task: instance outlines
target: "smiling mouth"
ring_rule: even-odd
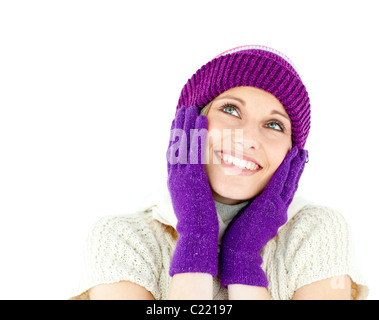
[[[262,169],[262,168],[256,161],[249,157],[242,155],[238,155],[234,154],[234,156],[229,153],[227,153],[223,151],[218,151],[216,152],[215,152],[217,156],[223,160],[225,164],[229,164],[230,166],[234,166],[243,170],[247,170],[252,172],[256,172]]]

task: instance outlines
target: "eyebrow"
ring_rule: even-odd
[[[272,115],[276,114],[281,116],[290,121],[290,119],[288,115],[281,112],[277,110],[272,110],[270,114],[271,115]]]
[[[235,97],[230,95],[226,95],[221,97],[217,100],[231,99],[235,100],[239,102],[244,106],[245,106],[245,101],[237,97]]]
[[[241,103],[244,106],[246,106],[245,101],[237,97],[235,97],[230,95],[226,95],[221,97],[217,100],[230,99],[232,99],[237,101]],[[270,113],[270,115],[279,115],[290,121],[290,119],[288,115],[277,110],[273,109]]]

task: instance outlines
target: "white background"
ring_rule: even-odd
[[[357,263],[370,287],[370,299],[379,299],[378,222],[378,146],[379,112],[378,91],[379,59],[377,1],[320,1],[163,1],[14,1],[0,1],[0,299],[67,299],[76,285],[85,238],[91,225],[102,216],[133,212],[151,191],[165,184],[166,170],[165,156],[171,123],[182,87],[197,69],[220,53],[235,46],[257,44],[273,47],[286,54],[297,66],[310,94],[312,107],[312,129],[306,146],[311,157],[301,181],[300,192],[315,202],[333,207],[345,215],[354,231]]]

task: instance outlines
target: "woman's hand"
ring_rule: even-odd
[[[218,218],[211,190],[205,170],[202,156],[205,152],[207,133],[207,117],[199,114],[199,110],[196,106],[187,108],[183,107],[178,111],[172,124],[170,142],[167,153],[168,167],[168,186],[174,210],[178,220],[177,229],[179,237],[170,267],[170,276],[180,273],[191,273],[195,272],[206,273],[216,276],[218,264],[217,258],[218,242]],[[176,136],[180,136],[178,142],[173,141]],[[202,138],[201,142],[197,141],[200,136]]]
[[[241,284],[253,286],[266,287],[268,286],[267,278],[260,266],[262,262],[260,252],[267,242],[277,234],[278,228],[286,222],[287,218],[287,210],[291,202],[298,187],[298,183],[306,162],[308,154],[306,150],[299,150],[296,146],[290,150],[262,193],[255,198],[248,206],[239,212],[230,224],[224,236],[222,244],[220,262],[220,276],[221,284],[225,287],[231,284]]]

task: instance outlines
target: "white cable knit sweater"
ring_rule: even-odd
[[[124,280],[136,283],[147,289],[157,299],[167,299],[171,279],[168,272],[177,237],[175,229],[176,219],[168,192],[158,201],[144,210],[128,215],[106,217],[97,222],[88,237],[85,255],[85,270],[82,282],[73,294],[73,299],[88,299],[88,289],[97,285],[107,283],[114,283]],[[355,265],[351,230],[342,215],[332,209],[312,204],[301,197],[295,197],[288,211],[288,222],[280,228],[276,237],[270,240],[261,252],[263,260],[262,267],[266,274],[269,282],[268,290],[272,299],[290,300],[295,291],[304,285],[330,277],[347,274],[353,280],[352,299],[366,299],[368,292],[366,284]],[[220,227],[220,241],[227,225],[232,218],[245,203],[233,206],[216,203]],[[218,278],[214,278],[214,299],[227,299],[227,290],[221,287]]]

